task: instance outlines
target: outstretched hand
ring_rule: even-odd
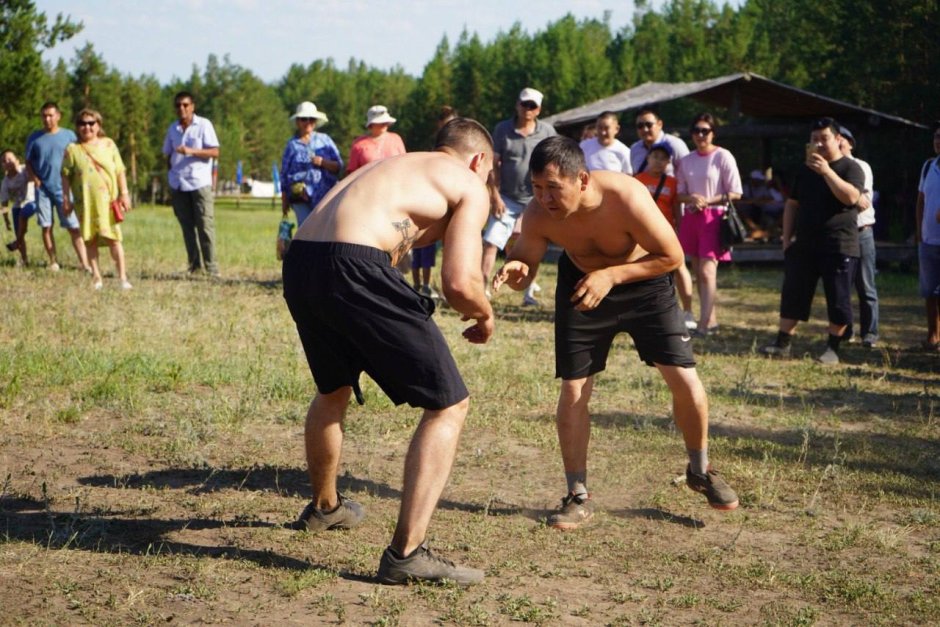
[[[516,290],[522,289],[523,283],[527,277],[529,272],[529,268],[527,264],[517,260],[513,260],[506,263],[494,276],[492,284],[494,292],[498,292],[499,288],[505,283],[508,283],[510,287]]]

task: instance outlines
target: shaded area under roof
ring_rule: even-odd
[[[846,122],[850,121],[870,127],[883,126],[904,126],[923,129],[928,127],[899,117],[847,103],[775,81],[753,73],[738,73],[701,81],[682,83],[666,83],[648,82],[591,103],[546,117],[545,121],[557,127],[564,127],[591,121],[605,111],[619,112],[687,97],[715,106],[727,108],[735,118],[738,114],[763,119],[807,120],[824,116],[831,116]]]

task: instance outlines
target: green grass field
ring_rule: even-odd
[[[755,352],[775,331],[780,268],[722,267],[719,276],[721,334],[696,344],[699,372],[710,395],[713,461],[738,491],[742,507],[722,515],[675,481],[686,465],[682,442],[670,419],[670,398],[656,372],[639,362],[628,337],[620,337],[595,388],[589,481],[600,511],[591,525],[572,533],[556,533],[541,521],[565,491],[553,420],[558,383],[553,378],[551,307],[555,268],[546,264],[541,275],[544,309],[523,309],[516,293],[498,295],[496,336],[482,348],[462,341],[459,316],[444,307],[436,315],[471,391],[471,408],[456,465],[430,530],[431,543],[448,557],[487,570],[484,584],[467,589],[418,585],[391,589],[370,581],[396,521],[404,453],[419,412],[393,406],[365,376],[366,406],[350,406],[340,486],[366,506],[369,518],[355,531],[314,535],[285,529],[310,497],[302,455],[303,418],[314,388],[281,292],[274,238],[281,213],[263,202],[236,208],[221,203],[216,215],[222,280],[187,279],[181,234],[169,207],[145,207],[130,214],[124,236],[133,291],[120,292],[105,256],[105,290],[94,293],[62,234],[56,232],[64,271],[51,273],[44,266],[36,226],[28,233],[34,267],[16,268],[9,253],[2,258],[3,326],[0,355],[0,624],[134,624],[220,622],[243,624],[499,625],[512,623],[565,625],[702,624],[781,625],[940,624],[940,418],[938,357],[910,350],[922,337],[922,307],[915,275],[881,273],[882,342],[875,351],[848,345],[842,366],[827,369],[811,361],[824,336],[821,293],[811,322],[801,326],[792,361],[767,361]]]

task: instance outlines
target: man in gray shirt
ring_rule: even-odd
[[[517,221],[533,197],[529,167],[530,156],[536,145],[544,139],[557,134],[553,126],[538,119],[544,94],[527,86],[519,94],[514,117],[498,123],[493,132],[494,150],[494,173],[491,179],[495,184],[490,187],[491,203],[491,214],[484,231],[482,268],[484,284],[488,285],[498,251],[504,249],[514,230]],[[527,290],[522,305],[538,305],[531,291]]]

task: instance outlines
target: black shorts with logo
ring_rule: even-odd
[[[556,376],[566,380],[587,377],[605,369],[607,357],[614,337],[622,331],[631,335],[640,358],[649,365],[657,364],[689,368],[695,366],[690,337],[679,312],[671,273],[642,281],[614,286],[597,308],[587,312],[578,311],[570,300],[576,284],[584,275],[564,253],[558,262],[558,282],[556,292],[555,342]]]
[[[442,333],[431,319],[434,309],[433,301],[415,291],[390,263],[389,254],[375,248],[353,244],[296,240],[291,243],[283,264],[284,297],[298,330],[312,375],[320,393],[329,393],[351,385],[360,399],[358,381],[361,371],[368,373],[396,405],[403,403],[426,409],[443,409],[466,399],[469,395]]]

